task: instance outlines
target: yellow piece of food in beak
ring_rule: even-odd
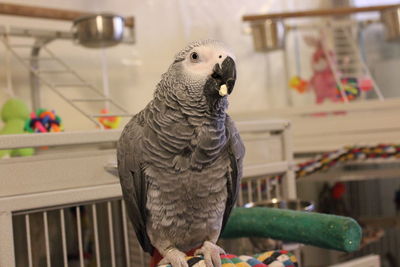
[[[226,85],[227,84],[224,84],[220,86],[219,94],[220,96],[224,96],[228,94],[228,89]]]

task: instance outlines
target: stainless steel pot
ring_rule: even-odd
[[[74,38],[76,42],[86,47],[91,48],[103,48],[113,46],[118,44],[123,40],[124,28],[124,18],[120,16],[112,14],[97,14],[80,17],[74,20],[73,25],[73,32]]]
[[[269,19],[257,21],[251,23],[251,30],[253,38],[253,43],[255,51],[260,52],[267,52],[283,48],[284,44],[285,29],[282,21],[275,20]]]
[[[314,205],[312,202],[301,200],[282,200],[274,198],[274,199],[269,200],[265,201],[255,202],[246,204],[245,207],[262,207],[277,208],[294,210],[301,211],[313,211],[314,209]]]
[[[388,9],[381,12],[381,19],[384,24],[386,28],[386,39],[390,41],[399,40],[400,40],[400,7],[389,9]]]

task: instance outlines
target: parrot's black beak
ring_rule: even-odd
[[[229,56],[225,58],[220,67],[219,63],[214,65],[213,71],[210,78],[205,85],[205,93],[213,95],[218,95],[222,97],[226,95],[231,93],[235,84],[236,78],[236,69],[234,60]]]

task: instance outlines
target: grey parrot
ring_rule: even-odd
[[[236,68],[233,54],[221,42],[213,40],[204,40],[191,43],[177,54],[174,60],[157,85],[153,98],[142,111],[135,115],[124,128],[117,145],[118,170],[124,199],[126,203],[127,211],[139,242],[144,250],[154,256],[157,252],[163,264],[169,263],[174,267],[188,267],[185,253],[197,249],[194,255],[203,254],[207,267],[221,266],[220,254],[224,251],[215,244],[228,219],[236,200],[242,174],[242,165],[245,149],[234,123],[226,112],[228,104],[227,96],[232,92],[236,79]]]

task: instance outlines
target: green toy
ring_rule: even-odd
[[[4,127],[0,131],[0,135],[15,134],[24,134],[24,128],[25,122],[29,117],[29,111],[27,107],[24,102],[16,98],[12,98],[5,103],[1,111],[1,118],[4,123]],[[0,150],[0,158],[8,156],[14,157],[15,156],[30,156],[34,154],[34,148],[19,148],[21,149],[5,150]]]

